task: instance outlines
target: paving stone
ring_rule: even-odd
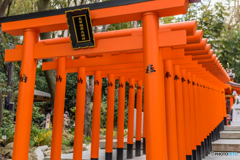
[[[69,154],[63,154],[62,153],[61,160],[72,160],[73,158],[73,153]],[[82,159],[85,160],[90,160],[90,153],[92,152],[88,151],[83,151],[83,154]],[[105,160],[105,149],[100,149],[99,152],[99,160]],[[134,156],[133,160],[146,160],[146,156],[144,155],[140,157],[135,157]],[[113,160],[116,160],[116,154],[117,154],[116,150],[113,150]],[[128,160],[130,159],[126,159],[127,153],[126,149],[125,151],[124,149],[124,160]],[[45,157],[45,159],[43,160],[50,160],[50,157]],[[135,156],[135,150],[133,150],[133,155]]]
[[[99,146],[101,149],[105,149],[105,142],[107,141],[103,140],[100,140]],[[113,139],[113,149],[117,149],[117,139]],[[124,149],[127,149],[127,139],[124,139]],[[135,137],[133,140],[133,149],[135,149]],[[142,142],[141,145],[142,150],[143,148],[143,138],[141,141]]]

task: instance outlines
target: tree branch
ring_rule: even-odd
[[[11,1],[8,6],[8,9],[6,17],[8,17],[10,12],[10,8],[12,3],[12,1]]]
[[[58,0],[59,4],[60,4],[61,8],[64,8],[60,0]]]
[[[3,17],[6,10],[8,6],[12,0],[4,0],[0,7],[0,17]]]

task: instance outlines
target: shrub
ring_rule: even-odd
[[[36,125],[32,125],[31,132],[30,145],[31,147],[38,146],[46,145],[51,146],[52,134],[52,130],[50,129],[41,129]]]
[[[15,124],[14,123],[14,118],[15,114],[12,114],[10,111],[3,109],[3,116],[2,123],[0,129],[0,136],[5,135],[9,138],[13,137],[14,135]]]

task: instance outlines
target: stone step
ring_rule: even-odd
[[[220,132],[220,138],[223,139],[240,139],[240,131],[224,131]]]
[[[105,149],[105,142],[106,144],[105,140],[100,140],[99,146],[101,149]],[[117,149],[117,139],[114,139],[113,142],[113,149]],[[124,149],[127,149],[127,139],[124,139]],[[135,137],[133,140],[133,148],[135,151]],[[141,149],[143,149],[143,140],[141,140]]]
[[[224,130],[227,131],[240,131],[240,126],[224,126]]]
[[[239,160],[240,158],[240,154],[236,154],[238,155],[235,154],[233,157],[233,155],[229,156],[214,156],[210,154],[208,156],[203,159],[204,160]]]
[[[214,142],[212,142],[212,150],[216,152],[236,152],[240,153],[240,139],[220,139]]]

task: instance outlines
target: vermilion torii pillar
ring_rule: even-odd
[[[86,86],[86,74],[85,67],[81,67],[83,68],[79,68],[77,82],[78,80],[77,87],[76,106],[75,120],[75,124],[74,141],[74,145],[73,160],[80,160],[82,159],[82,155],[83,137],[84,122],[85,108],[85,104]]]
[[[174,75],[173,71],[173,67],[172,60],[166,60],[165,62],[164,60],[165,79],[165,95],[166,101],[165,99],[166,109],[166,117],[167,129],[167,133],[168,159],[171,160],[178,159],[178,150],[177,145],[178,143],[177,138],[177,134],[176,115],[175,99],[174,84],[174,78],[172,78]]]
[[[106,141],[105,152],[106,152],[105,156],[105,160],[112,160],[113,142],[113,136],[114,118],[114,111],[115,93],[115,81],[114,74],[110,74],[108,78],[108,89],[107,106],[107,118],[106,135]]]
[[[143,104],[142,99],[142,91],[143,93],[142,86],[142,82],[140,79],[137,84],[137,105],[136,122],[136,137],[135,146],[136,144],[135,149],[135,156],[141,156],[141,143],[142,131],[141,127],[142,125],[142,102]]]
[[[53,119],[52,139],[51,150],[51,155],[50,159],[53,160],[57,160],[61,159],[61,155],[62,139],[63,124],[64,114],[65,99],[66,81],[66,57],[62,57],[58,59],[58,65],[56,81],[55,94],[54,108]]]
[[[164,145],[164,131],[165,133],[164,124],[165,120],[161,117],[164,117],[164,106],[162,106],[163,96],[159,83],[163,80],[160,75],[162,68],[160,68],[160,63],[163,63],[163,61],[160,61],[160,56],[158,44],[159,40],[157,35],[159,26],[158,18],[158,14],[153,12],[147,12],[142,15],[143,29],[143,47],[144,55],[143,53],[144,61],[143,63],[145,71],[144,78],[144,84],[145,88],[144,89],[146,94],[144,94],[144,105],[146,106],[144,110],[145,118],[146,130],[145,128],[146,134],[146,158],[149,160],[160,159],[164,159],[165,155],[164,150],[165,146]]]
[[[192,136],[191,134],[190,115],[189,97],[189,95],[188,85],[191,83],[187,77],[186,69],[182,69],[182,71],[181,71],[183,79],[182,78],[183,90],[183,99],[184,109],[184,113],[185,121],[184,119],[185,125],[185,131],[186,135],[185,133],[186,144],[185,142],[186,146],[186,151],[187,159],[191,159],[192,151],[191,142],[192,144],[191,139],[192,141],[191,136]]]
[[[197,150],[196,145],[197,147],[196,140],[196,127],[195,114],[196,110],[195,112],[194,100],[193,89],[193,83],[194,85],[192,78],[192,76],[190,72],[187,73],[187,80],[188,78],[191,83],[188,87],[189,91],[189,98],[190,102],[189,100],[190,108],[190,117],[191,129],[191,133],[192,137],[191,135],[192,140],[191,138],[192,144],[191,142],[192,146],[192,150],[193,160],[196,160],[197,157],[196,152],[196,148]]]
[[[123,160],[123,156],[124,140],[124,125],[125,109],[125,78],[120,76],[119,83],[118,87],[119,86],[118,109],[118,118],[117,135],[117,160]]]
[[[175,94],[176,106],[177,122],[178,144],[178,158],[179,160],[183,159],[186,160],[186,156],[185,139],[185,134],[184,119],[184,115],[183,110],[184,112],[183,103],[182,85],[182,77],[181,70],[179,65],[174,65],[174,78]]]
[[[173,67],[173,71],[174,75],[170,78],[174,79],[174,86],[175,90],[174,91],[175,95],[176,115],[177,134],[178,150],[178,158],[179,160],[184,159],[184,160],[186,159],[185,136],[184,118],[183,100],[182,87],[182,75],[180,66],[182,65],[191,64],[192,62],[192,58],[191,56],[187,56],[183,59],[175,60],[172,61],[174,66]],[[185,147],[180,147],[180,146],[184,146]]]
[[[99,141],[100,129],[100,125],[101,107],[101,101],[102,83],[102,78],[101,71],[97,71],[95,72],[94,81],[94,87],[93,104],[92,127],[92,131],[91,148],[91,160],[98,160],[99,154]]]
[[[36,72],[37,60],[34,59],[34,51],[35,45],[38,41],[38,35],[39,35],[38,31],[31,29],[24,29],[24,34],[23,51],[21,69],[20,76],[19,89],[19,93],[18,97],[16,119],[14,141],[13,151],[13,155],[12,155],[14,160],[21,159],[28,159],[30,138],[31,127],[32,115],[32,110],[34,93],[35,81]]]
[[[182,70],[186,71],[184,70],[191,68],[197,68],[198,65],[196,61],[192,61],[192,64],[188,65],[190,64],[181,65],[180,67],[181,71],[181,75],[182,74]],[[182,86],[182,87],[186,87],[186,85],[183,84],[186,83],[187,83],[187,88],[189,85],[190,85],[188,77],[186,77],[182,75],[181,80]],[[193,160],[197,159],[196,158],[196,148],[195,150],[193,146],[192,150],[192,154]],[[189,118],[187,120],[185,116],[185,110],[184,112],[184,120],[186,120],[191,121],[190,116],[186,116]],[[192,139],[195,135],[191,134]],[[185,143],[187,143],[186,139],[184,137]],[[191,125],[191,130],[193,129]],[[189,152],[191,151],[188,151],[189,155],[190,154]],[[185,124],[184,127],[185,129]],[[182,92],[183,93],[183,89]],[[183,94],[182,95],[183,98]],[[193,105],[192,107],[194,107]],[[194,125],[196,125],[195,123]],[[192,131],[190,132],[192,133]],[[186,136],[185,134],[184,136]],[[187,138],[189,138],[188,136]]]
[[[133,157],[133,142],[134,126],[134,115],[135,99],[135,82],[134,78],[131,78],[129,82],[129,96],[128,113],[128,127],[127,144],[127,159],[132,159]]]

